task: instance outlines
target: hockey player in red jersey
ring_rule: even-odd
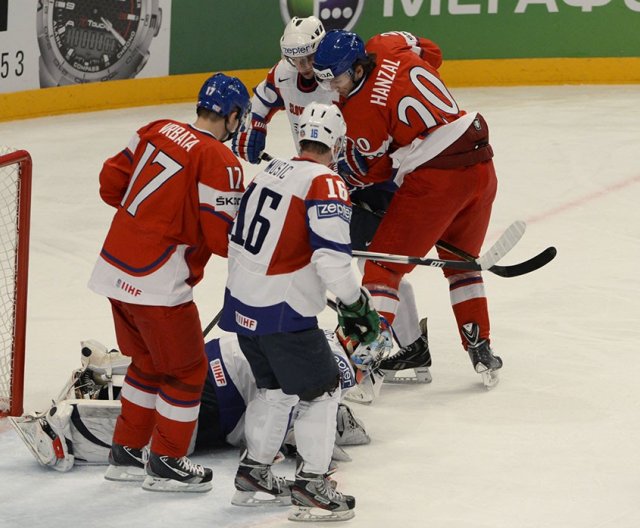
[[[243,191],[243,172],[239,161],[223,143],[233,136],[250,107],[249,94],[239,79],[216,73],[204,83],[198,95],[196,122],[192,125],[170,120],[155,121],[138,130],[125,150],[106,161],[100,174],[100,193],[104,201],[117,209],[89,283],[92,290],[110,299],[119,349],[132,359],[122,390],[122,411],[115,428],[106,478],[112,480],[138,480],[145,470],[141,449],[150,442],[150,453],[142,488],[155,491],[207,491],[211,489],[212,470],[191,463],[186,454],[198,414],[200,395],[207,371],[203,337],[197,308],[192,299],[192,288],[202,278],[204,267],[211,254],[227,257],[229,231]]]
[[[426,255],[439,238],[474,255],[479,254],[487,229],[497,186],[487,125],[480,113],[462,111],[437,72],[442,62],[441,50],[432,42],[405,32],[391,32],[374,36],[365,45],[356,34],[340,30],[329,31],[316,51],[314,62],[316,77],[330,89],[338,90],[342,98],[341,106],[348,128],[348,143],[338,171],[353,187],[361,187],[375,183],[392,181],[398,189],[369,247],[369,251],[411,255]],[[451,301],[463,346],[468,352],[475,370],[482,375],[485,385],[492,386],[497,382],[497,370],[502,367],[502,360],[494,355],[490,347],[490,325],[486,297],[481,273],[443,270],[449,282]],[[398,307],[398,287],[402,276],[414,269],[412,265],[369,262],[365,266],[363,283],[371,292],[376,308],[392,323]],[[438,248],[440,259],[459,258]]]

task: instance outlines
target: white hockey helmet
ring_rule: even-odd
[[[280,41],[282,55],[286,58],[296,58],[314,54],[320,42],[325,35],[325,30],[321,21],[316,16],[310,16],[305,18],[293,17],[286,26]]]
[[[308,140],[321,143],[332,149],[334,162],[338,155],[343,148],[347,127],[342,114],[335,104],[328,105],[316,102],[313,102],[306,106],[300,117],[298,125],[298,141]]]

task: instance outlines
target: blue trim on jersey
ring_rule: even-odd
[[[209,361],[208,377],[215,391],[218,404],[219,423],[221,431],[225,437],[234,430],[246,410],[246,403],[231,378],[222,358],[219,339],[215,339],[205,344],[205,352]],[[223,370],[226,383],[224,386],[219,386],[216,381],[212,368],[211,363],[219,359],[219,363]]]
[[[122,152],[129,160],[129,161],[133,163],[134,156],[132,152],[127,148],[122,151]]]
[[[233,219],[228,216],[225,215],[216,211],[214,207],[204,205],[200,205],[199,209],[206,212],[218,217],[226,222],[231,225],[233,223]]]
[[[332,241],[324,238],[318,235],[315,232],[311,231],[310,232],[309,240],[311,245],[314,250],[321,249],[328,249],[347,254],[347,255],[351,256],[352,252],[351,244],[343,244]]]
[[[160,266],[163,262],[167,260],[171,253],[175,252],[176,246],[171,244],[157,260],[146,266],[141,268],[136,268],[127,264],[110,254],[103,248],[100,253],[105,259],[118,267],[130,272],[137,274],[143,274],[154,269],[155,268]]]
[[[225,288],[225,298],[222,316],[219,324],[220,328],[227,331],[250,336],[263,335],[285,332],[294,332],[316,328],[318,327],[316,316],[306,317],[301,315],[284,302],[269,306],[259,307],[249,306],[232,296],[228,288]]]
[[[254,91],[254,94],[260,101],[265,106],[271,109],[278,108],[285,108],[284,100],[282,98],[279,94],[275,86],[269,83],[265,83],[265,90],[267,89],[271,90],[276,97],[276,99],[273,103],[266,100],[262,98],[259,94]],[[264,117],[257,114],[258,113],[252,112],[252,118],[264,121]]]

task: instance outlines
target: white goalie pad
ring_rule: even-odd
[[[107,464],[115,423],[121,408],[119,401],[96,400],[74,400],[57,402],[44,413],[24,416],[17,418],[9,418],[12,424],[25,444],[40,464],[62,472],[69,471],[76,464]]]
[[[379,395],[384,379],[384,375],[381,371],[369,368],[368,370],[363,372],[363,377],[356,386],[350,389],[344,394],[343,399],[346,401],[363,404],[371,404]]]
[[[336,437],[335,442],[337,446],[360,445],[370,444],[371,440],[365,429],[363,422],[355,417],[352,410],[346,405],[340,404],[338,407],[337,418]]]
[[[60,404],[52,406],[46,413],[27,415],[16,418],[10,418],[10,422],[27,447],[41,465],[63,472],[69,471],[73,467],[74,461],[74,454],[69,427],[69,419],[73,408],[64,402]]]

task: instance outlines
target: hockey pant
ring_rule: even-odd
[[[193,302],[171,307],[134,305],[110,299],[113,313],[117,340],[121,352],[132,359],[125,378],[121,393],[122,412],[116,424],[112,442],[136,448],[142,448],[150,442],[150,448],[155,454],[176,457],[186,456],[198,416],[201,393],[208,367],[204,349],[204,342],[197,308]]]
[[[486,233],[497,188],[497,181],[492,160],[471,166],[449,169],[419,168],[405,177],[377,231],[370,246],[370,251],[405,255],[426,255],[440,238],[474,255],[479,255]],[[467,323],[475,322],[480,325],[481,339],[489,339],[490,329],[487,302],[481,272],[467,272],[456,270],[442,269],[449,282],[450,298],[458,328]],[[399,300],[398,291],[402,277],[413,270],[416,265],[368,261],[365,265],[363,284],[372,295],[376,309],[392,323],[398,311]],[[438,248],[439,258],[455,260],[460,258]],[[460,332],[461,343],[466,343]]]

